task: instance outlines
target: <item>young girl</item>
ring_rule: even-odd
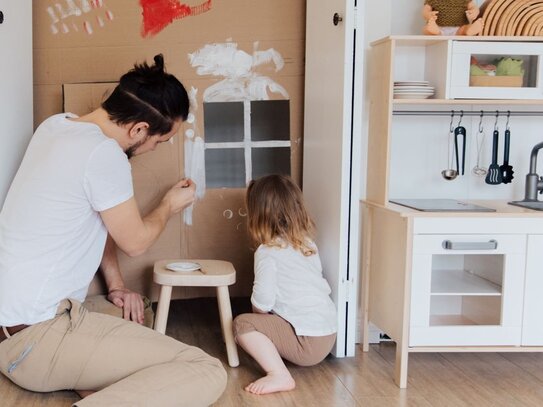
[[[237,343],[256,360],[265,372],[265,376],[246,386],[245,390],[255,394],[264,394],[295,389],[295,382],[281,358],[301,366],[315,365],[324,359],[331,350],[336,338],[336,309],[329,296],[331,289],[323,277],[320,259],[312,235],[314,225],[304,206],[301,191],[288,176],[270,175],[251,182],[247,191],[248,226],[251,237],[260,245],[255,253],[254,265],[255,277],[251,300],[254,313],[239,315],[234,321],[234,333]]]

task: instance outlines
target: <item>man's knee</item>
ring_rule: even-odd
[[[200,364],[200,371],[202,379],[205,383],[206,395],[209,399],[209,404],[214,403],[223,393],[226,388],[227,382],[227,373],[223,365],[219,359],[211,356],[200,349],[196,348],[201,352],[201,356],[194,362]]]

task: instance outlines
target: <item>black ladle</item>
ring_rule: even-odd
[[[466,143],[466,129],[462,126],[458,125],[454,130],[455,142],[456,169],[459,174],[464,175],[465,171],[465,165]],[[462,149],[462,166],[460,171],[459,155],[458,144],[458,136],[462,136],[463,140]]]

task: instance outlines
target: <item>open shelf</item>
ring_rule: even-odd
[[[430,326],[451,326],[472,325],[478,325],[477,323],[471,320],[463,315],[456,315],[430,315]]]
[[[500,286],[469,272],[462,270],[433,270],[431,282],[431,296],[501,296],[502,290]]]

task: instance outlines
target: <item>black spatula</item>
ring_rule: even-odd
[[[500,172],[502,176],[502,183],[506,184],[511,183],[514,177],[513,174],[514,174],[513,167],[509,164],[510,142],[510,131],[508,128],[505,132],[504,155],[504,159],[503,163],[500,167]]]
[[[493,135],[492,163],[489,167],[487,175],[485,179],[485,183],[492,185],[497,185],[502,183],[502,174],[500,170],[500,166],[498,164],[498,152],[499,134],[498,130],[494,130]]]

